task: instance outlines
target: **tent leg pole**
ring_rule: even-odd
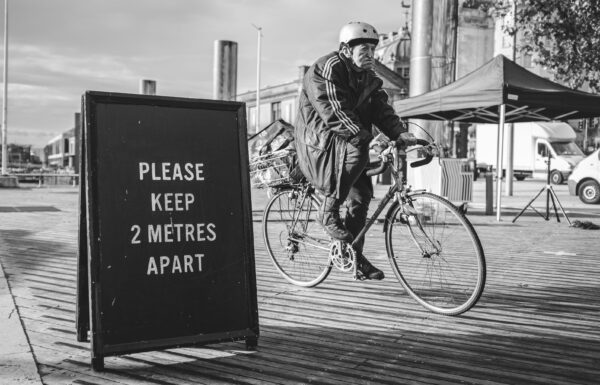
[[[497,153],[496,176],[497,180],[496,191],[496,213],[497,221],[501,221],[501,202],[502,192],[503,154],[504,131],[505,115],[505,105],[501,104],[499,107],[498,139],[497,144]]]
[[[506,181],[505,196],[513,196],[513,186],[514,166],[514,131],[515,127],[514,123],[507,123],[506,126],[506,139],[507,157],[506,161],[507,165],[506,174]]]

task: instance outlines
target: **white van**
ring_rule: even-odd
[[[572,172],[568,179],[568,183],[569,193],[572,195],[578,195],[582,202],[591,204],[600,202],[600,149],[594,152],[586,158],[579,162]]]
[[[532,122],[530,123],[514,123],[514,145],[513,172],[516,179],[521,180],[529,176],[546,179],[547,173],[547,163],[548,155],[551,159],[550,181],[555,184],[561,184],[570,174],[574,166],[586,156],[574,142],[577,135],[569,124],[562,122]],[[476,129],[476,160],[478,170],[492,169],[496,165],[497,149],[497,142],[498,124],[477,124]],[[503,161],[504,169],[507,162],[506,132]]]

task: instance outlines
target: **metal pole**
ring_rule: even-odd
[[[513,196],[513,181],[514,169],[513,165],[514,157],[514,124],[510,122],[507,126],[507,160],[506,183],[506,188],[505,192],[506,196]]]
[[[452,64],[449,83],[456,81],[457,75],[458,42],[458,0],[453,0],[452,7],[452,42],[451,46],[452,54]],[[452,151],[452,157],[457,157],[457,143],[455,131],[455,122],[450,120],[450,144]]]
[[[583,122],[584,139],[583,140],[583,149],[587,154],[587,150],[588,144],[587,146],[588,138],[588,133],[589,119],[584,119]]]
[[[7,93],[8,85],[7,87],[8,79],[8,0],[5,0],[4,25],[4,63],[3,86],[3,106],[2,129],[2,167],[1,171],[2,175],[7,175],[8,157],[7,134]]]
[[[237,92],[237,43],[232,41],[215,40],[214,44],[213,79],[213,99],[235,101]]]
[[[156,88],[157,88],[155,80],[144,79],[140,79],[139,86],[139,93],[145,95],[156,95]]]
[[[431,52],[432,38],[433,16],[433,0],[420,0],[418,1],[413,1],[413,22],[412,22],[410,67],[411,71],[409,91],[411,97],[425,93],[430,90],[431,72]]]
[[[255,131],[258,132],[260,128],[259,123],[260,125],[260,86],[261,64],[261,44],[262,28],[252,24],[257,30],[257,40],[258,38],[257,47],[257,75],[256,98],[256,116]]]
[[[507,159],[506,182],[506,196],[513,196],[514,153],[514,123],[507,124]],[[516,63],[516,46],[517,42],[516,21],[516,17],[517,7],[516,0],[512,0],[512,5],[513,25],[515,28],[515,32],[513,36],[512,47],[512,61]]]
[[[423,94],[431,90],[431,60],[433,17],[433,0],[412,0],[412,21],[411,42],[410,65],[409,96],[411,97]],[[419,119],[411,119],[412,122],[421,127],[428,128],[427,122]],[[417,136],[425,138],[424,134],[419,130],[414,132]]]
[[[505,112],[505,104],[501,104],[499,107],[499,112],[500,118],[498,126],[498,148],[496,170],[497,187],[496,190],[497,195],[496,199],[497,199],[496,205],[497,221],[501,221],[501,208],[502,186],[503,158],[504,134]]]

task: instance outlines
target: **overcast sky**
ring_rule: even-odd
[[[231,40],[238,43],[238,93],[256,89],[257,33],[251,23],[263,27],[261,85],[266,86],[291,81],[297,76],[297,67],[311,62],[336,48],[339,28],[348,21],[357,20],[370,22],[381,32],[397,31],[404,23],[406,10],[400,0],[90,0],[9,0],[8,142],[41,147],[55,136],[74,126],[74,113],[80,110],[81,95],[87,90],[138,93],[140,78],[157,80],[157,94],[196,98],[211,98],[213,52],[214,40]]]

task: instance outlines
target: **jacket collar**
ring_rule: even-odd
[[[380,88],[383,82],[373,71],[364,71],[360,72],[355,70],[355,66],[350,59],[345,56],[341,52],[337,52],[339,58],[345,65],[349,74],[349,84],[355,93],[359,95],[358,98],[357,106],[361,105],[376,89]],[[359,82],[362,83],[362,89],[359,89]]]

